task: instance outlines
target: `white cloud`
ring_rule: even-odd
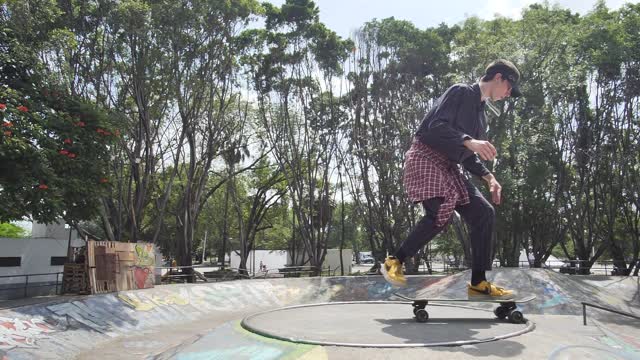
[[[534,0],[488,0],[478,14],[482,19],[493,19],[497,15],[515,19],[521,18],[522,10],[530,5],[537,2]]]
[[[478,11],[477,16],[488,21],[498,15],[514,19],[520,19],[522,14],[522,10],[535,3],[543,3],[543,1],[529,0],[487,0],[482,8]],[[583,15],[592,10],[596,3],[596,0],[558,0],[554,1],[549,1],[550,6],[558,5],[562,8],[570,9],[573,12],[577,12]],[[618,9],[625,3],[629,2],[629,0],[605,0],[606,6],[614,10]]]

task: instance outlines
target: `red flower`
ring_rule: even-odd
[[[0,103],[0,111],[3,112],[6,110],[6,104],[4,104]]]
[[[45,184],[41,182],[41,184],[37,187],[40,189],[44,190],[48,189],[48,186]]]
[[[72,140],[69,138],[68,138],[64,140],[64,143],[67,144],[72,144]]]
[[[72,159],[75,158],[76,158],[77,155],[74,153],[69,152],[67,156]]]
[[[108,181],[108,179],[106,178],[101,178],[100,181],[100,183],[107,183]]]
[[[26,106],[20,105],[22,106],[18,106],[17,109],[23,112],[28,112],[28,108]]]
[[[76,123],[75,122],[75,126],[81,127],[85,127],[87,125],[82,121],[80,121]]]
[[[112,134],[108,131],[104,131],[103,133],[105,136],[109,136]]]
[[[13,126],[12,122],[3,122],[2,126],[5,127],[11,127]]]
[[[4,131],[4,135],[7,136],[11,136],[12,134],[12,132],[7,130],[8,131]]]
[[[104,134],[104,130],[100,128],[98,128],[97,127],[96,132],[103,134]]]
[[[66,155],[65,156],[69,154],[69,151],[64,149],[60,150],[59,149],[59,153],[62,155]]]

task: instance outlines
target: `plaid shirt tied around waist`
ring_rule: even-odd
[[[407,152],[405,156],[403,183],[410,201],[416,203],[440,196],[444,200],[438,211],[436,222],[436,226],[441,227],[447,224],[456,206],[470,203],[468,192],[464,183],[463,175],[458,165],[452,162],[444,155],[434,150],[415,138],[411,147]]]

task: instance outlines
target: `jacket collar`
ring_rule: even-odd
[[[482,96],[479,83],[475,82],[471,87],[472,92],[476,98],[477,99],[476,106],[482,108],[480,109],[484,109],[485,105],[485,101],[482,101]]]

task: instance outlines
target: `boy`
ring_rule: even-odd
[[[460,84],[453,85],[442,95],[425,117],[415,135],[413,143],[406,155],[404,171],[404,187],[411,201],[422,204],[426,214],[417,224],[393,256],[388,256],[381,269],[386,280],[397,286],[404,286],[406,282],[402,268],[405,259],[411,257],[449,223],[454,210],[458,212],[469,226],[472,251],[472,278],[468,288],[468,297],[511,298],[514,292],[492,284],[486,280],[485,271],[491,270],[493,255],[492,235],[495,217],[495,209],[468,179],[464,178],[459,163],[471,173],[484,179],[489,187],[493,203],[499,205],[501,198],[501,185],[480,160],[493,160],[497,154],[495,147],[486,140],[486,118],[484,112],[485,100],[497,101],[509,97],[521,96],[518,86],[520,73],[512,62],[501,59],[490,64],[479,82],[472,85]]]

